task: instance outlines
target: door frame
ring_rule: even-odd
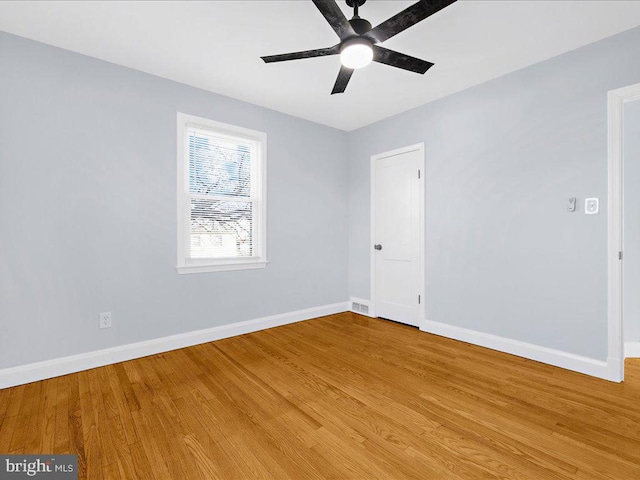
[[[385,158],[415,151],[420,152],[420,177],[418,194],[419,206],[419,216],[420,224],[418,229],[419,235],[419,274],[418,289],[421,300],[418,311],[418,317],[419,328],[423,328],[426,319],[425,312],[426,297],[425,292],[426,267],[425,260],[425,238],[426,216],[426,204],[425,171],[426,167],[424,142],[370,156],[370,239],[369,243],[370,255],[370,316],[377,317],[376,310],[376,284],[375,251],[373,247],[375,240],[375,214],[376,210],[375,199],[376,192],[375,187],[376,174],[375,163],[378,159]]]
[[[622,310],[623,302],[623,289],[622,262],[619,255],[623,250],[623,182],[624,168],[623,147],[624,103],[640,100],[640,83],[613,90],[608,92],[608,239],[607,260],[608,264],[607,295],[608,352],[607,357],[608,374],[609,380],[620,382],[624,379],[624,361],[623,314]]]

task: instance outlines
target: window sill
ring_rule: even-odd
[[[249,262],[223,263],[204,265],[187,265],[177,266],[176,269],[179,274],[187,274],[204,273],[226,271],[256,269],[264,269],[269,262],[267,261],[253,261]]]

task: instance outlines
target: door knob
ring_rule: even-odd
[[[374,249],[378,250],[382,250],[382,245],[380,244],[376,244],[375,246],[374,244]]]

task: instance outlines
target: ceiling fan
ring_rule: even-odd
[[[374,61],[417,73],[423,74],[435,64],[414,57],[387,49],[378,45],[455,2],[457,0],[421,0],[373,28],[370,22],[358,16],[359,9],[367,0],[346,0],[347,5],[355,10],[352,20],[347,20],[335,0],[312,0],[318,9],[340,38],[340,43],[326,48],[276,55],[261,57],[265,63],[269,63],[340,54],[341,67],[331,94],[343,93],[355,69],[361,68]]]

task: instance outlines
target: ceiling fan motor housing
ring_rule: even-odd
[[[355,17],[351,19],[350,18],[349,22],[353,28],[353,29],[359,36],[371,30],[372,26],[370,22],[364,19],[357,17]]]

